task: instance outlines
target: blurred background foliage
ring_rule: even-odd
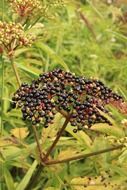
[[[68,70],[78,75],[100,79],[107,85],[124,97],[125,101],[127,98],[127,0],[74,0],[40,0],[42,7],[40,12],[33,16],[29,17],[25,20],[20,18],[12,11],[12,7],[8,0],[1,0],[0,7],[0,17],[1,21],[10,22],[20,22],[23,26],[25,33],[36,36],[36,40],[31,47],[21,47],[17,49],[14,54],[14,62],[17,67],[22,82],[30,82],[41,73],[49,71],[59,67],[65,70]],[[12,96],[18,87],[9,57],[1,52],[0,68],[1,96],[1,116],[0,120],[1,124],[0,155],[1,172],[0,181],[2,190],[24,190],[35,170],[37,166],[38,156],[35,142],[29,124],[23,122],[21,114],[19,110],[12,110],[10,105]],[[56,190],[93,190],[97,188],[101,190],[109,189],[118,190],[116,189],[127,190],[127,150],[125,150],[112,152],[79,161],[74,161],[70,163],[46,167],[38,180],[38,185],[33,189]],[[93,131],[84,131],[74,134],[70,126],[68,126],[64,135],[59,142],[53,155],[53,158],[64,158],[81,152],[86,153],[106,148],[112,145],[113,141],[127,136],[127,125],[126,116],[121,114],[116,109],[109,107],[112,112],[115,125],[112,130],[107,126],[94,126],[95,130],[102,132],[100,134]],[[63,122],[63,118],[58,114],[53,125],[47,129],[38,129],[42,143],[42,147],[44,152],[53,140],[56,133]],[[110,172],[107,175],[106,171]],[[105,178],[103,181],[102,176]]]

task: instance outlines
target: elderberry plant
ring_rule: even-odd
[[[66,118],[70,114],[70,121],[71,125],[75,127],[73,131],[76,132],[79,130],[83,129],[84,126],[88,126],[90,128],[93,124],[100,123],[107,123],[110,125],[112,125],[106,117],[101,114],[100,110],[105,113],[109,114],[109,111],[104,107],[108,104],[114,101],[117,102],[123,102],[122,97],[113,92],[113,91],[104,85],[101,81],[93,79],[88,79],[84,77],[76,76],[70,72],[66,72],[60,69],[55,69],[54,71],[42,74],[40,76],[37,80],[33,80],[31,84],[23,83],[13,96],[12,101],[13,99],[13,105],[12,103],[13,108],[18,107],[16,108],[21,108],[23,116],[23,120],[27,120],[31,121],[32,125],[38,125],[42,124],[44,127],[48,127],[49,124],[53,122],[56,112],[65,113],[63,114]]]

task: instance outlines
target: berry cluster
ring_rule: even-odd
[[[17,23],[18,24],[14,23],[10,22],[12,23],[1,22],[0,20],[0,48],[2,48],[2,50],[7,51],[5,52],[9,55],[13,54],[14,51],[17,47],[22,46],[26,46],[31,45],[34,40],[34,37],[26,35],[21,24]]]
[[[57,69],[53,71],[39,75],[41,76],[36,80],[32,81],[32,84],[22,84],[21,86],[14,95],[13,99],[13,107],[21,107],[23,115],[23,119],[26,120],[26,119],[31,121],[33,125],[40,124],[38,123],[43,123],[45,127],[48,127],[48,124],[53,122],[54,117],[57,111],[66,113],[66,115],[70,115],[70,122],[72,126],[77,127],[72,131],[76,132],[81,129],[86,125],[90,128],[93,124],[98,123],[107,123],[111,124],[110,121],[101,114],[100,110],[108,114],[108,110],[105,107],[105,105],[111,103],[109,102],[118,101],[123,102],[122,98],[104,85],[101,81],[93,79],[87,79],[83,77],[76,76],[70,72],[66,72],[60,69]]]
[[[30,17],[39,13],[40,13],[41,9],[42,9],[41,2],[38,0],[22,0],[24,1],[20,0],[7,0],[9,1],[13,11],[15,13],[20,17]]]

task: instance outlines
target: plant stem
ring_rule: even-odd
[[[64,163],[76,160],[86,159],[87,158],[98,155],[112,151],[116,150],[121,149],[125,146],[123,145],[119,145],[111,148],[105,149],[99,151],[86,154],[82,154],[68,158],[60,160],[55,160],[47,161],[45,162],[45,166],[48,166],[56,164]],[[36,172],[32,178],[30,182],[26,188],[25,190],[31,190],[36,184],[37,180],[39,177],[44,168],[44,165],[39,165]]]
[[[32,126],[34,134],[35,139],[37,144],[39,155],[41,163],[42,164],[43,164],[42,159],[42,157],[46,156],[42,153],[41,147],[39,141],[39,139],[36,128],[35,126]],[[19,86],[20,88],[21,84],[21,83],[19,75],[15,64],[14,63],[13,58],[10,58],[14,73],[15,73],[16,79]]]
[[[10,59],[12,66],[13,70],[17,81],[18,85],[21,86],[21,83],[19,75],[15,64],[13,60],[13,58]]]
[[[45,166],[45,161],[46,162],[48,157],[56,145],[63,132],[67,126],[68,122],[69,122],[70,118],[71,115],[69,115],[66,119],[62,127],[57,134],[56,138],[55,139],[49,149],[44,157],[41,161],[43,161],[44,163],[43,165],[39,165],[35,173],[31,179],[29,183],[25,189],[26,190],[30,190],[36,185],[37,181],[37,180],[41,174],[41,173],[43,170]]]
[[[62,163],[71,162],[69,161],[79,160],[94,156],[105,153],[116,150],[120,149],[124,147],[124,145],[119,145],[111,148],[105,149],[99,151],[86,154],[82,154],[68,158],[67,158],[60,160],[53,160],[45,162],[46,165],[52,165]]]
[[[41,144],[40,146],[38,134],[36,128],[36,126],[32,126],[32,127],[34,134],[35,139],[37,144],[39,155],[41,163],[42,164],[43,164],[42,160],[42,156],[43,157],[46,155],[42,152],[41,148]]]
[[[56,110],[62,115],[66,118],[68,118],[68,113],[67,112],[63,110],[59,110],[58,106],[57,108],[56,106]]]
[[[96,39],[96,35],[91,25],[91,24],[84,14],[79,10],[76,11],[78,12],[80,17],[83,21],[87,27],[88,29],[91,33],[94,38],[95,39]]]
[[[53,150],[57,143],[63,132],[67,126],[68,123],[70,118],[70,114],[68,118],[67,117],[62,127],[59,132],[58,132],[56,137],[49,149],[46,154],[44,158],[43,157],[43,162],[45,162],[48,157]]]
[[[4,61],[2,57],[2,54],[0,58],[2,63],[2,69],[1,67],[2,71],[2,79],[1,92],[1,131],[0,132],[2,136],[3,126],[3,112],[4,108],[3,101],[4,87]]]
[[[2,0],[2,19],[4,22],[4,14],[5,10],[4,12],[5,4],[5,0]]]
[[[38,167],[35,173],[32,177],[27,186],[24,190],[32,190],[33,186],[34,188],[37,183],[37,181],[40,176],[42,171],[43,171],[44,167],[44,165],[38,165]]]

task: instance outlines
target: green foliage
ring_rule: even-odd
[[[21,82],[30,82],[38,77],[40,73],[46,72],[58,67],[76,74],[101,80],[108,86],[121,95],[127,100],[127,32],[126,28],[127,22],[127,14],[126,1],[121,3],[108,5],[105,1],[95,0],[87,1],[60,1],[40,0],[42,7],[42,11],[38,14],[34,16],[22,19],[13,13],[8,1],[1,0],[0,9],[0,20],[7,22],[19,22],[22,24],[25,36],[33,35],[37,37],[35,41],[30,47],[18,47],[15,51],[13,57],[13,62],[17,68]],[[20,110],[12,110],[11,105],[13,93],[19,88],[13,70],[10,57],[4,52],[0,44],[0,88],[1,96],[0,141],[0,171],[2,171],[0,178],[0,185],[2,190],[25,190],[26,187],[34,173],[37,169],[39,160],[38,151],[30,124],[23,121]],[[109,189],[116,190],[114,189],[126,190],[127,186],[127,148],[95,156],[85,159],[45,167],[37,179],[37,185],[33,190],[41,189],[48,190],[92,190],[96,188],[103,190]],[[111,147],[119,142],[127,136],[127,116],[122,114],[116,109],[112,107],[108,107],[113,115],[111,119],[113,126],[99,124],[95,126],[91,130],[84,128],[84,130],[75,134],[69,123],[66,130],[58,143],[49,159],[62,159],[83,153],[94,152]],[[48,129],[42,128],[38,128],[39,140],[42,150],[46,153],[63,122],[63,117],[59,114],[55,117],[55,122]],[[100,180],[100,176],[106,171],[110,174],[104,174],[105,180]],[[92,178],[92,185],[88,180],[88,178]],[[108,184],[106,188],[104,184]]]

